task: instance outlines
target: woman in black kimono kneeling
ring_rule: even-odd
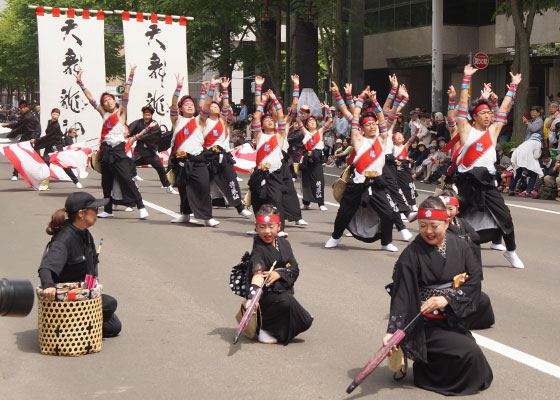
[[[256,215],[256,227],[257,235],[254,240],[251,256],[253,271],[251,282],[251,293],[256,285],[261,286],[263,281],[270,275],[259,303],[261,311],[262,324],[258,337],[260,343],[281,343],[286,345],[298,334],[305,331],[311,326],[313,318],[299,303],[294,296],[294,284],[299,275],[299,268],[288,240],[277,236],[280,226],[280,217],[277,209],[269,204],[263,204]],[[268,272],[276,260],[276,266],[272,273]]]
[[[392,297],[387,333],[383,340],[384,345],[397,329],[402,329],[420,310],[423,314],[423,319],[414,324],[401,344],[404,354],[413,360],[414,382],[418,387],[445,395],[467,395],[476,393],[489,387],[493,379],[492,371],[484,355],[465,325],[466,318],[475,311],[479,301],[481,286],[481,268],[467,242],[456,235],[446,232],[449,224],[446,208],[441,199],[431,196],[422,202],[418,215],[420,233],[402,253],[395,266],[390,292]],[[453,289],[453,279],[464,272],[469,276],[460,287]]]

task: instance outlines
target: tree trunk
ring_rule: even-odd
[[[318,64],[318,38],[316,26],[312,23],[308,23],[299,18],[296,19],[295,42],[295,73],[299,74],[300,78],[300,88],[310,88],[317,92],[319,67]]]
[[[514,63],[515,65],[518,59],[519,66],[519,70],[514,72],[520,72],[522,75],[522,80],[518,88],[514,108],[514,125],[512,139],[513,142],[523,142],[525,138],[526,127],[521,118],[522,114],[528,110],[528,95],[530,79],[530,39],[534,17],[536,12],[536,2],[533,2],[530,10],[524,15],[522,8],[522,0],[511,0],[512,18],[515,26],[516,36],[516,45],[519,44],[519,49],[516,48],[516,53]]]
[[[338,85],[342,85],[342,77],[343,55],[343,21],[342,19],[343,15],[342,0],[336,0],[336,4],[335,19],[336,23],[335,28],[335,38],[333,55],[332,60],[333,64],[332,69],[332,78]]]
[[[274,75],[272,78],[272,84],[273,90],[278,97],[282,97],[281,91],[283,79],[282,76],[282,70],[281,66],[282,62],[281,57],[281,48],[282,44],[281,39],[281,29],[282,23],[281,16],[282,16],[280,3],[276,6],[275,27],[275,54],[274,71]]]

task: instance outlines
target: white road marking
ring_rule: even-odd
[[[147,206],[156,210],[160,212],[168,215],[174,218],[179,218],[181,215],[163,207],[157,205],[148,201],[143,200],[143,203]]]
[[[474,333],[472,335],[480,346],[488,349],[504,356],[518,362],[560,379],[560,367],[551,363],[538,358],[493,340]]]
[[[536,211],[554,214],[560,215],[560,212],[551,210],[533,207],[515,204],[509,203],[506,202],[505,204],[510,207],[514,207],[526,209],[534,211]],[[421,189],[417,189],[417,191],[429,193],[433,194],[433,191],[430,191]]]
[[[501,343],[477,334],[473,332],[473,336],[479,345],[520,363],[560,379],[560,367],[551,363],[510,347]],[[175,218],[179,217],[180,215],[170,210],[150,202],[143,200],[146,206]],[[325,203],[327,204],[339,207],[339,204],[329,203]],[[300,198],[302,197],[298,194]]]
[[[527,206],[509,203],[505,203],[507,206],[521,208],[533,211],[536,211],[548,213],[560,215],[560,212],[551,210],[534,207]],[[433,194],[433,191],[426,190],[422,189],[417,189],[417,191],[422,192],[429,193]],[[337,175],[324,173],[324,175],[331,176],[338,178],[341,176]]]

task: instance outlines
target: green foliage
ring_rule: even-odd
[[[534,3],[536,3],[536,14],[541,15],[546,11],[550,9],[560,10],[560,5],[558,0],[522,0],[520,1],[522,8],[520,8],[524,11],[529,11]],[[511,0],[499,0],[496,14],[505,14],[509,17],[512,13],[511,6]]]

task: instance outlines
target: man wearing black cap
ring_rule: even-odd
[[[32,114],[28,103],[22,100],[19,104],[20,113],[21,115],[18,121],[8,124],[2,124],[2,127],[11,129],[13,131],[8,134],[7,138],[14,138],[21,134],[19,142],[24,142],[33,139],[39,138],[40,134],[40,126],[39,122]],[[17,180],[18,174],[17,170],[14,168],[12,180]]]
[[[165,170],[157,154],[158,144],[162,136],[162,132],[160,126],[152,118],[154,111],[153,107],[146,106],[141,109],[143,117],[131,123],[129,127],[129,136],[131,142],[137,141],[132,160],[134,165],[134,180],[142,180],[137,175],[136,166],[143,165],[151,165],[157,172],[163,187],[166,188],[167,192],[173,194],[178,194],[170,184],[166,176]],[[140,135],[144,130],[148,131],[144,134]]]
[[[530,110],[530,120],[524,117],[523,118],[523,122],[527,125],[526,132],[526,136],[525,141],[529,140],[534,133],[540,134],[542,140],[543,132],[544,122],[540,114],[540,106],[532,106]]]
[[[63,134],[58,121],[60,114],[60,109],[54,108],[51,112],[51,118],[48,122],[47,127],[45,131],[45,135],[37,139],[31,139],[31,143],[33,144],[35,150],[39,153],[39,150],[44,149],[42,157],[46,164],[50,164],[50,153],[63,150],[65,143]],[[73,172],[71,168],[64,168],[65,173],[68,175],[77,188],[81,189],[83,187]]]

